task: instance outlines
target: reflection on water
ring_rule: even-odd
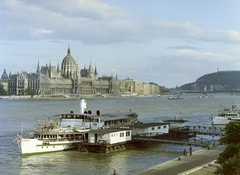
[[[156,145],[153,147],[143,148],[118,152],[108,154],[80,153],[76,151],[69,151],[38,155],[31,156],[22,158],[21,163],[19,174],[45,174],[47,171],[51,174],[101,174],[112,174],[115,168],[117,174],[132,174],[142,170],[174,158],[178,156],[182,155],[182,150],[187,149],[186,146],[171,146],[164,144],[160,145]],[[178,150],[181,149],[181,151]]]
[[[145,147],[106,154],[82,153],[75,151],[69,151],[46,154],[36,155],[22,158],[18,150],[17,144],[12,142],[17,134],[21,133],[23,123],[23,130],[22,134],[25,136],[32,130],[36,121],[41,120],[46,120],[47,117],[58,113],[65,113],[72,110],[78,113],[80,104],[79,100],[0,100],[0,120],[0,165],[1,171],[7,174],[85,174],[109,174],[113,174],[114,168],[118,175],[122,174],[129,175],[182,155],[184,149],[188,150],[188,146],[179,145],[156,144]],[[197,94],[186,94],[184,100],[167,100],[167,97],[139,98],[135,98],[87,99],[87,107],[93,111],[99,110],[103,113],[108,112],[113,112],[130,109],[137,112],[141,121],[160,121],[176,117],[190,120],[186,125],[211,125],[210,117],[212,113],[216,113],[221,106],[231,106],[232,98],[230,94],[214,94],[214,98],[204,99],[199,99]],[[235,103],[237,106],[240,101],[239,96],[235,96]],[[200,149],[199,147],[193,147],[193,151]]]

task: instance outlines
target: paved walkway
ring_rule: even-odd
[[[208,150],[206,149],[197,151],[192,154],[193,155],[182,156],[176,159],[168,161],[159,165],[152,167],[148,169],[135,174],[136,175],[160,175],[158,174],[165,175],[184,175],[188,174],[195,175],[204,175],[202,174],[208,175],[212,175],[215,171],[217,167],[217,164],[214,164],[214,161],[218,158],[219,154],[220,153],[224,150],[226,146],[224,145],[220,145]]]

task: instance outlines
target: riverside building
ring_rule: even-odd
[[[91,60],[88,68],[80,69],[79,65],[73,57],[72,57],[70,48],[67,49],[67,55],[63,59],[61,65],[53,66],[52,67],[51,63],[41,67],[39,61],[38,63],[36,73],[29,73],[22,71],[15,74],[10,73],[7,79],[8,84],[7,89],[8,95],[22,95],[31,93],[33,95],[45,96],[62,95],[83,95],[104,96],[102,95],[120,96],[122,91],[128,91],[135,94],[142,95],[161,94],[161,87],[156,84],[152,83],[145,83],[137,82],[128,78],[124,80],[118,80],[117,75],[116,77],[110,76],[104,76],[100,77],[98,76],[97,67],[93,68]],[[6,77],[6,71],[4,68],[4,77]]]

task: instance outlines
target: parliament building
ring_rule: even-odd
[[[36,73],[29,73],[22,71],[12,75],[10,72],[8,76],[5,69],[1,79],[2,83],[7,82],[7,88],[8,95],[26,95],[26,90],[31,90],[31,95],[48,96],[59,95],[63,94],[79,96],[90,95],[95,95],[93,96],[102,95],[119,96],[123,93],[128,92],[137,94],[142,95],[161,94],[161,87],[154,83],[142,83],[128,78],[124,80],[118,80],[117,75],[116,77],[110,76],[104,76],[100,77],[98,76],[97,67],[93,68],[91,60],[88,68],[80,69],[78,64],[75,59],[71,55],[71,51],[68,47],[67,54],[62,61],[61,65],[54,66],[46,64],[45,66],[40,66],[40,63],[38,62]]]

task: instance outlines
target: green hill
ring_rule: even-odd
[[[212,89],[214,91],[235,91],[240,90],[240,71],[220,71],[218,72],[212,73],[204,75],[196,80],[195,82],[186,84],[181,86],[181,87],[176,88],[179,90],[188,90],[201,91],[205,88],[203,87],[206,86],[208,91],[209,91]]]

